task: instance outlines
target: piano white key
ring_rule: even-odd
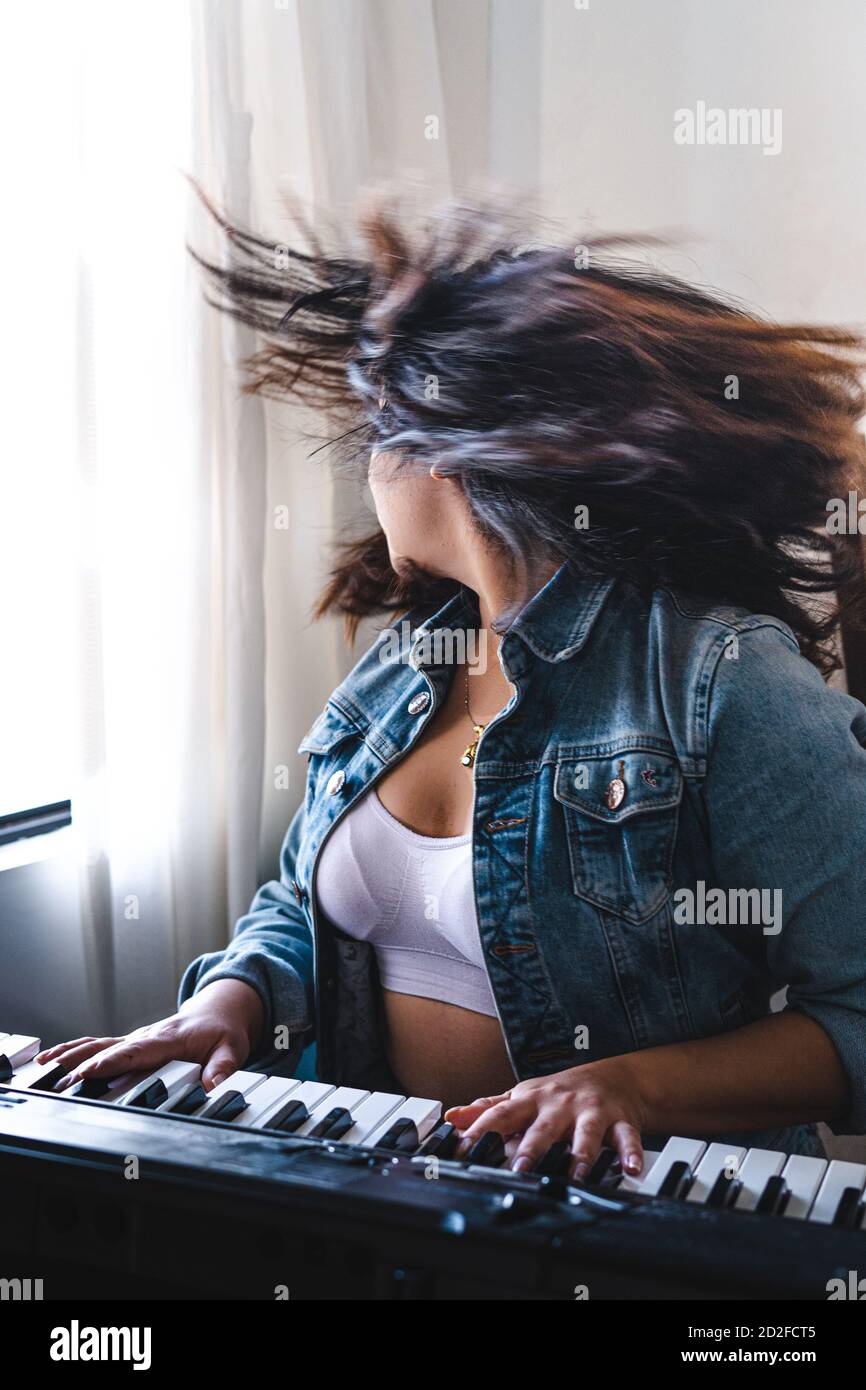
[[[439,1121],[442,1111],[441,1102],[415,1097],[409,1097],[376,1129],[363,1142],[365,1147],[374,1147],[388,1132],[392,1125],[403,1119],[410,1119],[415,1123],[420,1142],[429,1134]]]
[[[351,1113],[369,1097],[370,1092],[356,1088],[344,1087],[338,1087],[328,1096],[319,1102],[311,1113],[310,1118],[302,1124],[295,1134],[299,1136],[309,1135],[312,1131],[325,1117],[330,1110],[338,1107],[347,1109]]]
[[[249,1096],[251,1092],[264,1083],[268,1079],[266,1073],[247,1071],[240,1069],[216,1085],[213,1089],[208,1092],[208,1101],[216,1099],[228,1091],[237,1091],[245,1096]]]
[[[143,1075],[139,1071],[125,1073],[115,1077],[85,1079],[76,1083],[72,1087],[59,1091],[59,1094],[76,1098],[80,1096],[85,1099],[90,1098],[110,1103],[118,1101],[141,1081]],[[87,1094],[90,1086],[104,1081],[106,1089],[96,1096],[91,1097]]]
[[[182,1087],[171,1097],[162,1102],[157,1108],[156,1113],[165,1112],[191,1114],[195,1113],[194,1109],[190,1109],[188,1104],[186,1111],[178,1109],[182,1101],[191,1102],[194,1093],[198,1093],[199,1097],[196,1108],[200,1108],[206,1102],[201,1097],[208,1097],[199,1079]]]
[[[192,1113],[195,1117],[220,1118],[219,1114],[211,1114],[212,1109],[218,1109],[216,1104],[230,1093],[237,1092],[249,1103],[250,1094],[267,1079],[265,1073],[239,1070],[219,1083],[208,1093],[206,1101]]]
[[[694,1182],[685,1197],[688,1202],[705,1203],[721,1172],[726,1172],[736,1177],[747,1152],[746,1148],[715,1142],[710,1144],[697,1166]]]
[[[706,1150],[707,1146],[704,1141],[678,1137],[672,1137],[667,1142],[658,1159],[637,1189],[645,1195],[657,1195],[673,1164],[682,1161],[686,1162],[693,1171]]]
[[[255,1126],[262,1116],[273,1113],[280,1103],[298,1089],[301,1083],[297,1079],[269,1076],[251,1095],[248,1108],[237,1117],[236,1124],[245,1128]]]
[[[790,1156],[782,1172],[783,1177],[789,1190],[789,1197],[782,1214],[786,1218],[801,1220],[807,1217],[828,1166],[827,1160],[810,1156],[794,1154]]]
[[[833,1160],[829,1163],[807,1220],[831,1225],[845,1188],[854,1187],[861,1191],[866,1183],[866,1166],[849,1161]]]
[[[199,1081],[201,1073],[200,1064],[172,1061],[164,1065],[143,1079],[120,1099],[118,1104],[137,1106],[158,1081],[165,1093],[159,1102],[148,1107],[155,1110],[159,1105],[168,1104],[185,1090]]]
[[[334,1085],[312,1081],[304,1081],[297,1085],[290,1098],[304,1104],[311,1113],[336,1091]],[[264,1112],[247,1121],[242,1115],[241,1122],[245,1127],[258,1128],[267,1128],[269,1121],[282,1107],[282,1099],[271,1102]],[[321,1111],[319,1119],[327,1112]]]
[[[0,1082],[7,1081],[14,1072],[33,1059],[40,1050],[41,1042],[39,1038],[26,1035],[9,1034],[0,1041]]]
[[[370,1135],[380,1129],[383,1122],[397,1110],[405,1102],[406,1097],[400,1095],[387,1093],[374,1093],[353,1112],[354,1124],[344,1137],[342,1142],[356,1144],[364,1144]]]
[[[34,1059],[16,1070],[11,1078],[6,1084],[15,1089],[41,1089],[40,1084],[50,1081],[51,1077],[55,1075],[56,1081],[62,1080],[65,1073],[57,1062],[37,1063]],[[51,1091],[53,1087],[46,1084],[45,1089]],[[0,1050],[2,1050],[2,1040],[0,1040]]]
[[[649,1176],[653,1167],[660,1157],[660,1153],[656,1151],[645,1151],[642,1172],[634,1177],[622,1177],[616,1184],[616,1191],[626,1191],[637,1192],[642,1189],[642,1185]]]
[[[740,1186],[732,1208],[738,1211],[754,1211],[770,1177],[780,1174],[788,1158],[785,1153],[758,1149],[749,1149],[737,1175]]]

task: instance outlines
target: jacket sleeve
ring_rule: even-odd
[[[768,970],[775,984],[787,986],[787,1006],[819,1022],[831,1039],[847,1074],[850,1091],[849,1113],[827,1119],[835,1133],[866,1133],[866,710],[859,701],[826,685],[817,670],[800,655],[793,638],[767,624],[739,633],[736,660],[719,653],[707,704],[707,770],[705,794],[716,880],[724,888],[779,890],[779,922],[763,929]]]
[[[310,1041],[314,1015],[313,996],[313,951],[312,936],[303,911],[295,899],[292,886],[298,849],[304,830],[304,806],[298,808],[280,850],[280,879],[268,882],[257,891],[248,913],[238,920],[232,942],[223,950],[202,955],[187,967],[179,987],[179,1004],[218,979],[238,979],[255,988],[263,1004],[263,1045],[252,1061],[286,1072],[295,1065],[303,1046]],[[289,1049],[274,1049],[275,1030],[283,1026],[290,1036]]]

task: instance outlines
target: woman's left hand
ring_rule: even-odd
[[[584,1178],[603,1147],[615,1148],[625,1173],[637,1176],[644,1166],[641,1133],[645,1127],[643,1105],[625,1059],[615,1058],[520,1082],[505,1094],[476,1100],[468,1105],[450,1108],[445,1118],[463,1133],[463,1151],[488,1131],[498,1132],[505,1139],[518,1133],[521,1137],[510,1167],[516,1171],[532,1169],[557,1140],[570,1140],[573,1177]]]

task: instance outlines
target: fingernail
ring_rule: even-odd
[[[532,1166],[531,1159],[526,1156],[517,1156],[512,1164],[512,1171],[517,1172],[521,1172],[529,1170]]]
[[[640,1173],[642,1166],[642,1161],[640,1155],[632,1153],[627,1156],[625,1165],[626,1169],[629,1173],[636,1174]]]
[[[574,1171],[574,1175],[576,1179],[581,1180],[586,1177],[589,1170],[589,1164],[585,1162],[579,1162]]]

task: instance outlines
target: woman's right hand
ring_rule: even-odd
[[[200,1063],[202,1067],[202,1083],[207,1091],[242,1067],[260,1041],[263,1017],[262,1000],[253,988],[238,979],[223,979],[206,986],[183,1004],[177,1013],[136,1030],[125,1037],[81,1038],[58,1044],[39,1053],[37,1062],[55,1061],[67,1069],[68,1075],[57,1089],[66,1089],[77,1081],[99,1077],[111,1077],[132,1071],[152,1071],[172,1060]]]

